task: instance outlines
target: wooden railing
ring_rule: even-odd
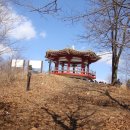
[[[69,69],[71,70],[64,69],[63,71],[61,68],[57,68],[55,69],[51,69],[51,72],[56,73],[54,72],[60,73],[64,73],[77,74],[89,74],[95,76],[96,76],[96,72],[92,70],[89,70],[89,73],[87,70],[81,69],[75,70]]]

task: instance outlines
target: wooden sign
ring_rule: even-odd
[[[12,59],[11,66],[11,67],[20,68],[24,68],[25,60],[19,59]]]
[[[28,66],[31,65],[32,66],[32,70],[36,70],[37,71],[42,72],[43,65],[43,61],[37,60],[31,60],[28,62]]]

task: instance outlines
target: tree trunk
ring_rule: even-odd
[[[111,81],[112,85],[115,85],[117,80],[117,76],[118,68],[119,60],[117,56],[115,55],[113,55],[112,58],[112,80]]]

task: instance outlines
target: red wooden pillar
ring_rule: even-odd
[[[85,66],[84,59],[82,59],[81,68],[81,74],[85,74]]]
[[[85,66],[84,62],[82,62],[81,67],[81,74],[85,74]]]
[[[73,65],[73,73],[75,73],[75,69],[76,65],[74,63]]]
[[[64,63],[62,63],[62,73],[64,73]]]
[[[70,71],[70,59],[68,59],[68,63],[67,70],[68,74]]]
[[[58,73],[59,60],[56,60],[55,67],[55,72]]]
[[[67,70],[68,73],[70,73],[70,67],[71,57],[67,57],[68,61]]]

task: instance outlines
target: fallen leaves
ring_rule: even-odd
[[[8,88],[8,86],[4,87],[0,87],[0,96],[1,94],[0,103],[0,130],[6,129],[7,130],[63,130],[67,127],[67,130],[82,130],[128,130],[130,129],[130,111],[124,109],[110,99],[104,94],[106,90],[110,92],[111,96],[119,101],[123,102],[128,104],[130,100],[130,91],[122,88],[116,88],[112,86],[108,86],[105,84],[97,84],[91,83],[77,79],[73,79],[60,76],[43,74],[33,74],[31,81],[31,90],[26,93],[26,76],[22,79],[17,80],[12,84]],[[2,118],[4,113],[6,118]]]

